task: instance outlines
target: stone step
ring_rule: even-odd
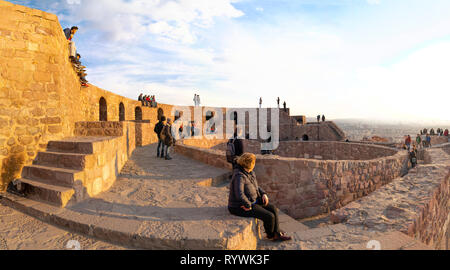
[[[35,165],[31,165],[23,167],[22,176],[24,178],[34,180],[50,185],[55,185],[62,186],[70,188],[74,186],[75,182],[79,180],[84,181],[84,175],[83,171],[78,170],[74,170],[59,168],[45,166]]]
[[[68,169],[79,170],[83,170],[85,167],[86,161],[89,157],[85,154],[70,153],[54,152],[39,152],[36,158],[33,162],[33,165],[49,166],[54,167]]]
[[[49,141],[47,147],[47,151],[52,152],[74,153],[85,154],[93,154],[93,142],[85,141]]]
[[[47,184],[36,180],[21,178],[20,181],[22,183],[24,192],[26,196],[30,199],[41,201],[52,204],[59,207],[65,207],[75,193],[74,189],[60,186],[52,185]]]

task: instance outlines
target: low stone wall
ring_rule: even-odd
[[[303,218],[330,212],[374,191],[398,177],[403,173],[407,164],[407,152],[399,152],[394,155],[370,160],[340,161],[324,161],[276,156],[272,155],[258,155],[255,169],[259,185],[267,191],[273,203],[283,211],[295,218]],[[230,164],[226,160],[224,151],[212,149],[203,149],[190,146],[178,145],[175,150],[182,154],[213,166],[231,169]]]
[[[398,152],[394,149],[380,146],[340,142],[306,142],[290,141],[288,142],[280,142],[279,147],[274,152],[274,154],[285,157],[306,158],[315,158],[327,160],[366,160],[384,157],[393,155]]]
[[[332,221],[355,226],[363,226],[371,230],[385,232],[400,231],[436,249],[449,249],[450,197],[450,157],[440,149],[426,149],[425,160],[432,164],[420,165],[409,172],[406,176],[399,178],[370,195],[333,212],[331,216]]]
[[[449,137],[445,136],[431,136],[431,145],[435,145],[447,143],[449,142]]]

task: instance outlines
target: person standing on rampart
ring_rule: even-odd
[[[77,26],[73,26],[69,29],[70,28],[67,28],[63,30],[66,38],[69,42],[69,57],[72,62],[75,62],[76,58],[76,48],[73,38],[75,34],[78,30],[78,28]]]

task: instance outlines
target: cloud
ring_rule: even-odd
[[[237,10],[232,4],[231,0],[217,0],[213,1],[205,0],[199,0],[195,1],[187,0],[180,0],[176,1],[172,0],[103,0],[89,1],[83,0],[80,5],[74,2],[68,3],[64,3],[68,13],[65,19],[75,22],[85,22],[91,29],[104,33],[104,37],[112,41],[135,41],[146,35],[151,34],[158,35],[162,38],[184,43],[191,44],[196,40],[196,28],[207,28],[213,26],[215,18],[235,18],[243,15],[242,11]]]

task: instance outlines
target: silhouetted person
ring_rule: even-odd
[[[277,101],[277,107],[280,108],[280,99],[278,96]]]
[[[325,115],[322,115],[322,122],[325,122]]]
[[[157,157],[165,158],[164,157],[165,150],[164,152],[165,145],[161,137],[161,133],[165,125],[166,118],[165,116],[161,116],[159,121],[155,126],[154,131],[157,135],[158,139],[157,153]],[[160,150],[161,146],[162,148],[160,152]]]
[[[261,110],[262,106],[262,97],[260,97],[259,103],[259,107]]]
[[[317,121],[319,124],[320,120],[320,115],[317,115]]]
[[[284,111],[287,112],[286,102],[284,102],[283,105]]]

